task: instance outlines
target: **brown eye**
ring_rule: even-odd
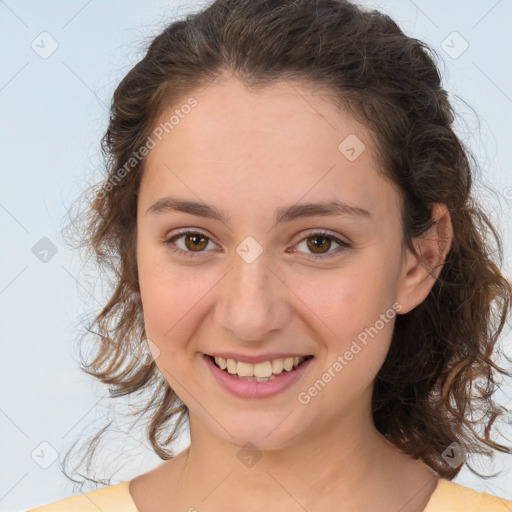
[[[185,236],[184,238],[185,242],[185,246],[189,249],[193,251],[200,251],[204,249],[208,244],[208,239],[200,233],[193,233]]]
[[[178,253],[184,256],[188,256],[192,257],[197,256],[204,252],[205,254],[210,251],[206,250],[210,244],[210,249],[216,246],[211,240],[210,238],[199,232],[189,231],[185,231],[168,239],[163,242],[166,247],[173,252]]]
[[[344,251],[351,248],[352,246],[349,242],[345,242],[336,236],[326,232],[320,231],[310,233],[297,244],[295,252],[305,253],[306,256],[315,259],[327,258],[341,254]]]
[[[305,245],[299,252],[305,251],[310,257],[319,259],[336,255],[342,251],[351,248],[351,244],[340,239],[328,233],[318,232],[313,232],[296,245],[300,250],[300,246]],[[199,232],[189,231],[185,231],[168,239],[163,242],[171,251],[186,256],[193,257],[202,253],[209,253],[207,249],[210,243],[214,249],[216,245],[210,238]],[[334,244],[334,250],[331,250]]]
[[[329,238],[322,236],[316,236],[312,237],[308,237],[307,247],[314,253],[318,253],[322,254],[324,252],[329,250],[331,246],[331,241]]]

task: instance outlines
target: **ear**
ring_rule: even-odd
[[[403,306],[399,314],[407,313],[425,300],[440,273],[453,238],[453,230],[449,211],[445,204],[437,203],[432,208],[433,224],[427,231],[412,241],[418,255],[414,255],[408,248],[403,263],[397,290],[397,302]]]

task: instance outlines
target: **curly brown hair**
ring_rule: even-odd
[[[378,148],[382,174],[398,185],[403,201],[403,245],[416,254],[412,241],[432,225],[432,205],[443,202],[450,211],[454,237],[443,267],[427,298],[409,313],[397,316],[389,353],[375,380],[372,404],[374,422],[379,432],[405,453],[422,460],[443,478],[452,479],[463,468],[447,465],[440,454],[455,441],[469,454],[512,453],[511,449],[490,439],[491,426],[505,410],[492,399],[496,389],[496,372],[512,377],[491,358],[499,354],[498,341],[511,306],[512,285],[501,275],[502,245],[496,228],[472,194],[472,156],[453,131],[454,111],[442,86],[434,51],[423,42],[405,35],[393,20],[381,12],[365,10],[345,0],[217,0],[201,11],[169,24],[150,44],[144,57],[128,72],[115,91],[111,105],[109,125],[102,142],[106,173],[103,180],[87,190],[88,207],[73,224],[79,235],[77,246],[93,256],[100,270],[113,276],[110,299],[88,327],[86,335],[94,335],[95,358],[80,368],[109,387],[112,398],[147,390],[153,393],[150,401],[134,415],[151,413],[146,434],[157,455],[164,461],[173,457],[170,447],[188,418],[188,409],[161,375],[154,361],[140,356],[145,337],[141,303],[137,300],[138,284],[135,250],[138,190],[145,163],[143,148],[163,111],[228,70],[249,87],[261,87],[286,78],[327,87],[337,102],[368,126]],[[95,448],[103,430],[93,438],[88,448]]]

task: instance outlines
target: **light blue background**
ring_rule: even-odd
[[[3,331],[0,410],[1,448],[0,511],[21,510],[72,495],[72,485],[61,475],[57,461],[44,470],[30,457],[49,460],[53,449],[63,455],[75,440],[104,425],[104,419],[119,406],[110,403],[107,393],[77,369],[76,342],[82,319],[101,308],[103,295],[93,269],[67,250],[60,232],[72,200],[88,185],[95,181],[100,164],[98,143],[107,125],[107,106],[120,79],[142,56],[142,43],[158,33],[170,19],[203,4],[171,1],[16,1],[0,1],[1,66],[0,71],[1,152],[0,223],[1,241],[0,307]],[[485,193],[485,201],[505,238],[506,274],[511,276],[512,246],[510,231],[512,215],[512,127],[512,2],[508,0],[416,0],[392,0],[363,3],[389,13],[410,34],[436,47],[442,59],[441,67],[446,86],[460,115],[458,130],[479,160],[478,184],[490,184],[498,194]],[[113,453],[109,468],[121,468],[112,483],[124,481],[161,463],[145,442],[141,428],[123,435],[121,425],[106,450]],[[495,469],[506,469],[501,477],[484,482],[464,469],[455,482],[512,499],[512,456],[496,456]],[[30,47],[33,40],[45,30],[58,42],[58,50],[45,60]],[[35,257],[31,248],[43,237],[48,237],[57,247],[58,253],[45,264]],[[512,407],[512,387],[509,381],[498,394],[499,401]],[[452,57],[462,49],[463,40],[455,34],[447,39],[451,49],[442,43],[454,30],[470,45],[457,59]],[[485,473],[493,473],[491,465],[475,467]],[[180,447],[186,447],[189,439],[184,436]],[[507,351],[512,352],[508,336]]]

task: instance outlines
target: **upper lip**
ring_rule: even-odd
[[[287,353],[272,353],[257,355],[248,355],[240,354],[232,352],[218,352],[210,354],[205,354],[214,357],[221,357],[225,359],[231,359],[242,362],[248,363],[255,364],[276,359],[284,359],[292,357],[310,357],[310,355]]]

